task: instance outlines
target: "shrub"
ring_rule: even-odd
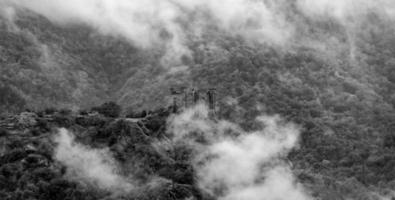
[[[147,117],[148,114],[146,110],[142,110],[141,112],[135,112],[131,110],[127,112],[126,117],[129,118],[143,118]]]
[[[5,129],[4,128],[0,128],[0,137],[8,135],[8,131]]]
[[[88,115],[88,111],[86,110],[80,110],[79,113],[81,115]]]
[[[150,119],[145,122],[145,126],[150,130],[154,132],[155,132],[159,131],[162,126],[166,123],[164,118],[162,118],[158,116],[153,116],[155,117],[150,117]]]
[[[75,123],[82,126],[86,127],[91,126],[101,127],[105,125],[106,121],[103,117],[99,116],[85,116],[81,117],[77,117],[75,120]]]
[[[96,111],[101,114],[107,117],[111,117],[114,118],[119,117],[122,110],[120,106],[114,102],[107,102],[101,105],[102,106],[92,108],[92,111]]]
[[[69,115],[73,112],[69,109],[63,108],[64,109],[60,109],[59,112],[60,114],[65,115]]]
[[[139,114],[132,110],[128,110],[126,114],[126,117],[129,118],[139,118]]]
[[[46,132],[50,130],[50,127],[47,121],[43,119],[37,119],[37,122],[36,127],[40,129],[41,131]]]
[[[50,115],[54,114],[57,110],[55,109],[57,108],[51,108],[53,107],[49,108],[46,108],[44,111],[45,114]]]
[[[69,127],[74,123],[72,118],[70,116],[62,115],[57,114],[56,116],[55,114],[53,121],[54,119],[55,124],[56,124],[61,127]]]

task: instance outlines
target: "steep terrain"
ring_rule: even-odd
[[[168,109],[151,110],[145,118],[112,118],[107,115],[116,116],[119,110],[111,106],[102,115],[94,112],[73,114],[66,110],[48,110],[37,113],[26,112],[10,117],[1,119],[0,140],[0,197],[7,200],[22,199],[184,199],[217,199],[215,195],[221,194],[222,189],[217,188],[217,193],[207,193],[198,182],[201,177],[196,173],[198,165],[192,161],[197,153],[194,145],[189,142],[171,142],[176,130],[168,124],[173,117]],[[297,180],[304,186],[306,194],[314,199],[384,199],[393,197],[393,149],[365,142],[365,139],[342,137],[333,133],[321,133],[317,131],[316,135],[302,138],[302,147],[294,150],[286,157]],[[204,143],[210,132],[205,132],[199,138],[197,129],[191,128],[191,136]],[[274,187],[282,187],[287,182],[283,182]],[[186,126],[194,127],[193,121]],[[230,177],[235,175],[225,171]],[[205,130],[204,125],[196,123]]]
[[[155,50],[138,48],[125,38],[99,34],[96,30],[85,24],[59,25],[34,12],[24,10],[11,22],[2,18],[0,29],[0,112],[17,113],[27,108],[35,110],[51,107],[79,109],[114,99],[125,108],[125,114],[129,111],[154,110],[168,105],[166,99],[170,86],[188,86],[200,88],[216,87],[218,95],[218,116],[240,124],[245,130],[256,130],[261,126],[253,120],[262,113],[277,114],[303,127],[300,148],[290,153],[288,159],[292,161],[294,170],[299,180],[311,190],[314,196],[323,199],[379,199],[378,194],[392,196],[395,189],[395,133],[394,126],[395,86],[394,35],[393,20],[384,14],[371,11],[351,24],[352,28],[333,18],[308,17],[290,5],[289,20],[298,25],[292,38],[286,44],[278,45],[253,42],[209,24],[199,38],[193,38],[187,42],[192,56],[184,56],[180,63],[169,66],[163,63],[164,50],[159,47]],[[91,129],[78,126],[75,117],[64,119],[68,124],[56,124],[76,129],[77,134]],[[115,137],[109,132],[102,132],[112,121],[103,120],[90,131],[103,133],[108,137]],[[112,146],[112,139],[97,145]],[[146,162],[147,166],[155,165],[155,159]],[[40,134],[47,134],[50,130],[39,130]],[[127,134],[140,134],[127,129]],[[87,141],[93,140],[94,136],[87,136]],[[28,134],[36,130],[28,128]],[[158,124],[165,124],[163,119]],[[161,132],[153,131],[160,136]]]
[[[136,49],[126,42],[119,39],[97,35],[90,29],[82,25],[64,28],[56,26],[44,18],[32,13],[23,14],[14,24],[3,23],[1,30],[2,63],[1,72],[2,77],[1,82],[5,94],[1,99],[4,111],[20,110],[24,108],[41,108],[55,106],[71,108],[86,107],[95,103],[103,102],[107,99],[114,98],[126,79],[134,75],[138,69],[154,64],[148,54]]]
[[[0,198],[5,200],[28,199],[134,199],[183,199],[193,196],[197,197],[201,196],[195,185],[191,166],[184,159],[184,151],[164,152],[159,152],[150,144],[165,136],[164,128],[169,112],[159,111],[154,113],[150,116],[137,122],[131,122],[124,119],[107,118],[99,115],[72,115],[60,112],[47,111],[38,114],[26,113],[7,120],[8,124],[14,124],[16,128],[1,129],[0,176]],[[140,185],[131,192],[118,195],[111,192],[112,188],[101,188],[95,183],[88,184],[75,180],[69,179],[67,175],[71,170],[55,158],[56,149],[55,134],[59,131],[56,127],[66,127],[76,133],[76,141],[92,148],[101,148],[106,147],[110,149],[111,155],[115,157],[120,169],[119,173],[126,174],[133,177],[134,181]],[[93,170],[104,163],[97,163],[87,170]],[[156,183],[152,185],[145,184],[151,181]],[[95,159],[90,156],[83,159]],[[154,180],[150,180],[151,177],[158,177]],[[67,154],[73,154],[69,149]],[[115,184],[122,184],[118,180]],[[174,155],[174,159],[169,155]]]

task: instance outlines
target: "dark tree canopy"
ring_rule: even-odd
[[[120,116],[122,109],[120,105],[116,104],[117,103],[110,101],[112,102],[107,102],[98,107],[96,107],[92,108],[92,111],[96,111],[101,114],[107,117],[110,117],[115,118]]]

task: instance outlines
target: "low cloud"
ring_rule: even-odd
[[[13,13],[12,9],[26,9],[41,14],[53,22],[60,25],[83,24],[90,26],[102,34],[125,38],[138,47],[145,49],[155,49],[163,53],[162,64],[167,67],[184,66],[182,58],[193,57],[193,51],[190,47],[196,42],[207,40],[207,35],[214,33],[221,35],[240,37],[254,44],[263,44],[287,49],[296,46],[321,46],[325,47],[328,54],[339,52],[339,43],[332,44],[328,41],[321,39],[316,40],[315,36],[309,31],[318,25],[311,21],[320,20],[334,20],[344,26],[351,44],[351,48],[355,48],[355,33],[362,31],[360,26],[367,27],[363,23],[367,21],[367,16],[373,13],[380,16],[386,20],[395,20],[395,3],[391,0],[368,1],[364,0],[215,0],[147,0],[143,1],[135,0],[70,0],[66,1],[60,0],[0,0],[1,7],[7,7],[7,13]],[[338,37],[334,33],[333,37]],[[333,38],[327,36],[323,38]]]
[[[378,0],[374,1],[356,0],[298,0],[297,4],[299,9],[307,16],[313,19],[331,19],[335,20],[341,24],[348,29],[354,29],[360,24],[365,22],[369,16],[373,14],[381,17],[383,21],[388,20],[393,21],[395,18],[395,2],[391,0]]]
[[[251,132],[244,131],[236,124],[226,121],[219,121],[211,120],[208,108],[204,105],[199,105],[195,107],[187,110],[169,121],[169,131],[174,134],[173,142],[177,143],[182,142],[187,143],[194,147],[195,153],[194,164],[196,171],[200,188],[212,195],[220,199],[233,200],[272,200],[291,199],[302,200],[311,199],[301,184],[297,182],[285,157],[289,151],[298,146],[299,129],[296,125],[284,122],[279,116],[262,116],[256,120],[263,126],[262,130]]]
[[[117,173],[116,161],[112,158],[108,149],[94,149],[75,142],[74,137],[70,132],[65,129],[60,129],[54,140],[57,143],[54,158],[67,167],[67,177],[73,180],[81,181],[87,184],[106,190],[117,192],[129,192],[135,187],[123,177]]]
[[[287,22],[283,13],[279,11],[278,5],[275,1],[245,0],[219,0],[215,1],[209,0],[147,0],[143,1],[135,0],[70,0],[66,1],[60,0],[0,0],[1,6],[11,6],[18,9],[27,9],[40,14],[44,16],[53,22],[61,25],[78,24],[85,24],[96,29],[103,34],[122,37],[128,39],[135,45],[142,48],[161,48],[166,50],[164,60],[172,61],[183,56],[192,56],[187,44],[193,39],[200,39],[210,28],[224,33],[236,36],[241,36],[248,40],[256,41],[273,44],[283,44],[292,34],[292,28]]]

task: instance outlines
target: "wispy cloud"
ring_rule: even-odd
[[[67,167],[67,177],[73,180],[84,182],[98,188],[115,192],[129,192],[134,188],[133,184],[117,173],[117,164],[110,154],[109,149],[93,149],[78,143],[74,139],[74,135],[65,129],[60,129],[54,140],[57,144],[55,152],[54,158],[63,164]]]
[[[202,105],[198,105],[171,119],[169,131],[174,134],[173,142],[177,143],[181,142],[186,143],[193,147],[196,155],[193,162],[197,172],[198,181],[201,189],[220,199],[233,200],[258,200],[262,199],[271,200],[289,199],[291,197],[298,200],[305,200],[310,198],[302,185],[298,183],[294,177],[291,169],[285,158],[289,151],[298,146],[299,128],[295,124],[284,122],[279,116],[262,116],[257,119],[262,126],[262,130],[251,132],[244,131],[236,124],[226,121],[216,121],[209,118],[209,112],[206,106]]]

